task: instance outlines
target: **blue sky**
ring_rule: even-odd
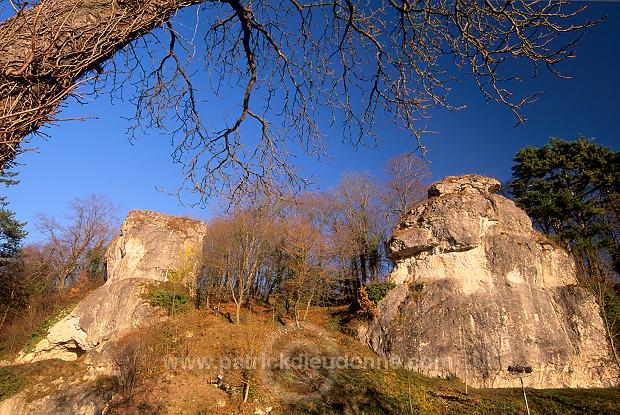
[[[620,3],[595,3],[588,13],[593,16],[608,15],[607,20],[585,34],[577,50],[577,57],[563,68],[574,79],[560,80],[544,72],[534,79],[526,78],[524,85],[529,90],[544,91],[540,101],[526,108],[527,123],[514,129],[515,117],[504,107],[485,103],[478,89],[466,79],[454,92],[451,102],[467,104],[469,108],[456,112],[436,111],[429,122],[429,129],[437,132],[425,138],[434,178],[469,173],[490,175],[506,181],[510,176],[511,159],[518,150],[527,145],[541,146],[552,136],[570,139],[582,134],[595,137],[598,143],[620,150],[620,113],[618,100],[620,96]],[[153,134],[130,145],[125,134],[128,123],[122,118],[131,112],[130,105],[101,98],[86,105],[71,104],[62,116],[95,116],[93,120],[64,122],[45,131],[51,136],[48,140],[34,139],[32,144],[39,148],[38,152],[26,153],[17,160],[24,165],[19,168],[21,184],[5,190],[12,210],[16,211],[18,219],[28,221],[29,241],[37,240],[39,236],[34,227],[36,213],[61,214],[70,200],[93,193],[105,194],[120,207],[121,218],[131,209],[149,209],[174,214],[185,214],[206,218],[213,214],[213,209],[185,206],[164,191],[175,191],[181,180],[178,167],[172,163],[170,155],[172,148],[167,138]],[[377,147],[354,149],[349,145],[342,144],[336,132],[328,132],[326,141],[332,158],[322,163],[302,158],[306,174],[314,176],[321,188],[326,189],[333,185],[343,171],[365,170],[380,176],[386,159],[413,148],[403,132],[387,126]]]

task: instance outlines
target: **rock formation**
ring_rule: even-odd
[[[114,282],[129,278],[138,278],[165,281],[171,278],[169,274],[189,265],[191,269],[196,266],[195,262],[202,252],[203,246],[203,240],[206,234],[206,225],[200,221],[179,217],[175,217],[155,212],[142,210],[134,210],[129,213],[121,228],[121,235],[114,240],[108,249],[106,261],[107,266],[108,282]],[[193,285],[193,274],[189,272],[184,277],[184,284]]]
[[[55,358],[73,360],[86,351],[101,347],[108,342],[160,315],[144,300],[145,283],[152,281],[165,281],[177,277],[178,281],[190,285],[200,265],[198,261],[207,227],[203,222],[149,211],[134,210],[129,213],[121,228],[121,233],[109,246],[106,259],[108,275],[106,283],[92,292],[66,317],[51,328],[47,336],[37,344],[32,352],[18,356],[19,363]]]
[[[430,188],[427,201],[408,213],[386,245],[395,266],[390,278],[397,285],[379,304],[376,317],[366,332],[366,340],[373,350],[410,368],[434,376],[457,375],[471,385],[482,387],[517,387],[519,381],[506,371],[510,365],[532,366],[533,372],[524,379],[527,387],[602,387],[617,384],[618,372],[612,363],[599,308],[590,294],[577,283],[574,263],[567,253],[533,229],[529,217],[511,201],[495,193],[501,186],[496,180],[475,175],[446,178]]]

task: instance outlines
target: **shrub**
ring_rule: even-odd
[[[415,282],[410,285],[411,292],[412,290],[414,293],[421,294],[424,290],[425,285],[424,282]]]
[[[365,288],[369,299],[376,305],[386,296],[389,291],[395,287],[395,284],[392,282],[386,282],[382,283],[369,284]]]
[[[35,330],[29,337],[25,346],[23,350],[25,354],[32,352],[37,344],[44,338],[47,336],[51,327],[60,321],[72,312],[75,308],[77,304],[71,304],[63,308],[62,308],[55,313],[49,317],[39,326]]]
[[[120,341],[114,355],[114,360],[118,373],[118,381],[122,392],[128,396],[132,394],[134,387],[138,384],[141,372],[140,367],[143,355],[140,342],[138,337],[134,335],[128,335]]]
[[[364,315],[365,317],[370,318],[374,317],[376,307],[376,303],[370,299],[368,294],[368,290],[366,286],[359,287],[358,295],[359,301],[358,299],[359,307],[358,314]]]
[[[150,292],[149,302],[152,306],[159,307],[165,310],[168,315],[172,315],[189,310],[190,305],[190,300],[188,296],[182,293],[172,292],[166,289],[156,289]]]

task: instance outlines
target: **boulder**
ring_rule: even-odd
[[[508,366],[531,366],[534,370],[523,378],[527,386],[541,388],[570,387],[605,387],[618,384],[618,371],[612,360],[599,308],[591,294],[577,283],[574,261],[563,249],[534,230],[530,218],[510,200],[495,193],[501,186],[495,179],[474,175],[444,178],[429,189],[428,200],[408,213],[385,245],[395,266],[389,278],[397,285],[378,305],[377,314],[365,334],[365,340],[376,352],[409,368],[433,376],[457,376],[477,387],[510,387],[519,385],[519,379],[508,372]]]

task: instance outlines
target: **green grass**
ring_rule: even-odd
[[[77,304],[71,304],[59,310],[45,320],[29,337],[23,349],[24,353],[29,353],[33,351],[35,347],[40,341],[46,337],[49,332],[50,328],[72,312],[75,308]]]
[[[27,379],[20,373],[11,367],[2,367],[0,370],[0,401],[6,400],[13,396],[25,387],[29,383]]]

